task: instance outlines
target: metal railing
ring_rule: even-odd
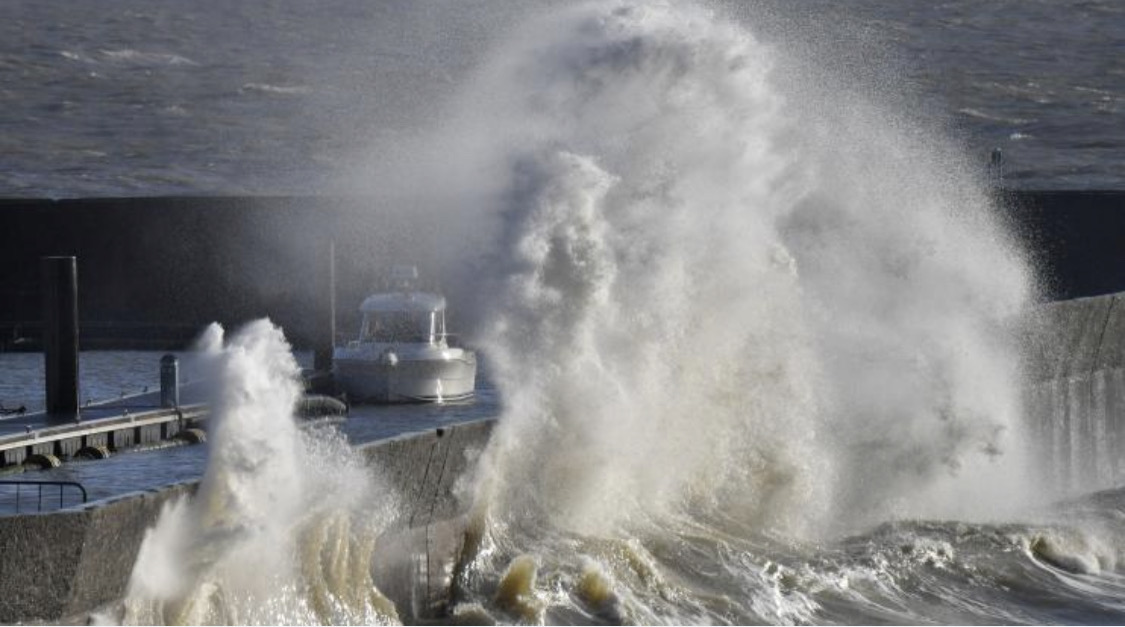
[[[35,507],[34,512],[43,512],[45,503],[49,508],[54,501],[53,489],[48,493],[46,504],[44,500],[44,488],[58,488],[57,507],[51,509],[63,509],[68,506],[65,496],[68,487],[73,489],[68,492],[77,491],[81,496],[81,503],[86,503],[88,499],[86,489],[80,483],[68,481],[0,480],[0,488],[6,488],[5,493],[0,498],[0,513],[6,513],[9,508],[15,509],[12,513],[19,514],[24,500],[24,495],[29,497],[25,500],[33,501]],[[80,504],[76,499],[71,505]],[[29,506],[28,511],[32,511]]]

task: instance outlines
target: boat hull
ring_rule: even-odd
[[[473,397],[475,388],[476,366],[475,354],[470,351],[462,351],[460,356],[448,358],[383,360],[337,357],[334,364],[334,370],[337,386],[347,394],[351,400],[365,402],[405,403],[410,402],[446,402],[463,400]]]

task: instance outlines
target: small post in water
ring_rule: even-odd
[[[990,158],[989,169],[989,180],[994,192],[998,192],[1002,190],[1003,184],[1003,154],[1001,149],[997,147],[992,150]]]
[[[179,400],[178,359],[175,355],[167,354],[161,358],[160,367],[160,403],[163,408],[174,408],[179,406]]]
[[[46,408],[48,414],[57,417],[73,418],[79,415],[79,340],[76,257],[70,256],[46,257],[41,258],[43,289],[44,316],[43,343],[45,356]]]

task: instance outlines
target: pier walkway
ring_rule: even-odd
[[[193,386],[182,386],[181,394],[186,403],[172,408],[160,407],[160,391],[124,397],[100,404],[87,405],[73,418],[54,416],[43,413],[8,416],[0,420],[0,474],[6,468],[25,465],[44,467],[57,466],[60,460],[78,457],[103,458],[113,451],[180,438],[199,438],[192,429],[209,414],[200,391],[193,391]]]

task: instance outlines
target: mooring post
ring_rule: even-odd
[[[336,276],[335,253],[335,240],[329,240],[326,252],[326,258],[323,263],[325,283],[325,288],[322,294],[323,305],[320,309],[321,315],[321,320],[316,333],[317,338],[314,353],[314,369],[317,373],[315,389],[319,392],[329,391],[332,386],[330,371],[331,373],[336,331],[335,324]]]
[[[44,314],[43,343],[45,356],[46,408],[48,414],[58,417],[73,418],[79,414],[79,340],[76,257],[71,256],[41,258],[42,271]]]
[[[989,181],[994,192],[998,193],[1002,191],[1003,183],[1003,154],[1001,149],[997,147],[992,150],[990,158],[989,169]]]
[[[160,367],[160,400],[161,407],[168,408],[175,408],[179,406],[178,358],[172,354],[166,354],[161,358]]]

